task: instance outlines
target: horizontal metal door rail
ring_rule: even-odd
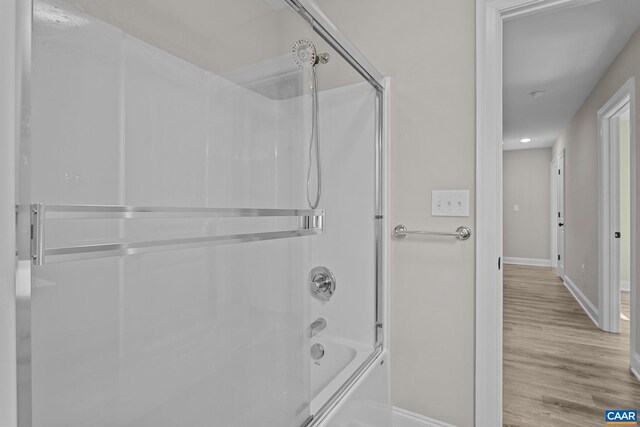
[[[204,247],[306,236],[323,233],[324,210],[219,208],[147,207],[83,205],[59,205],[31,204],[31,257],[34,265],[42,265],[50,263],[109,257]],[[69,220],[156,218],[231,218],[234,217],[298,217],[299,228],[291,230],[224,235],[219,235],[130,242],[121,242],[51,248],[45,247],[45,228],[48,220]]]
[[[217,218],[240,217],[282,217],[323,215],[323,210],[275,209],[231,208],[183,207],[150,207],[107,205],[52,205],[36,204],[31,206],[45,211],[46,219],[121,219],[144,218]]]

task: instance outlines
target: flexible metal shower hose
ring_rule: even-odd
[[[315,66],[310,67],[311,72],[312,84],[311,92],[312,102],[312,126],[309,147],[309,153],[307,177],[307,199],[310,209],[316,209],[319,204],[321,196],[321,165],[319,143],[318,119],[319,117],[318,107],[317,76]],[[316,155],[317,177],[317,188],[316,197],[314,202],[311,201],[311,196],[310,185],[314,143],[315,141]]]

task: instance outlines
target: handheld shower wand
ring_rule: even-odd
[[[319,133],[318,129],[319,113],[317,86],[317,74],[314,66],[319,63],[326,64],[329,60],[329,56],[327,53],[317,54],[315,47],[311,41],[304,39],[300,39],[294,43],[292,51],[294,61],[300,68],[310,70],[310,85],[312,101],[312,126],[309,145],[309,150],[307,174],[307,198],[308,204],[311,209],[315,209],[319,204],[321,196],[321,165],[319,143]],[[313,164],[313,152],[314,144],[317,172],[317,184],[315,201],[311,202],[311,189],[310,191],[311,172]]]

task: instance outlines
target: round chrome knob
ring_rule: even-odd
[[[467,240],[471,235],[471,230],[469,227],[465,226],[459,226],[456,231],[459,235],[455,237],[459,240]]]
[[[329,53],[321,53],[317,55],[317,59],[319,63],[323,64],[327,64],[329,61],[330,57]]]
[[[324,355],[325,354],[325,350],[323,346],[321,344],[317,343],[313,345],[312,344],[310,351],[311,356],[313,360],[317,360],[321,359]]]

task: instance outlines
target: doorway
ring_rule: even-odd
[[[623,314],[627,319],[635,318],[634,313],[625,314],[621,312],[621,301],[629,296],[620,294],[625,287],[634,295],[635,263],[629,262],[634,258],[636,250],[634,239],[629,239],[636,232],[631,219],[635,217],[635,162],[630,161],[635,154],[635,127],[629,117],[635,117],[635,79],[629,79],[602,107],[598,112],[599,156],[599,240],[600,328],[611,333],[621,333],[620,321]],[[631,337],[635,342],[635,323],[631,322]],[[631,343],[631,354],[634,355],[635,343]],[[630,311],[634,312],[635,304],[630,304]]]
[[[506,20],[522,17],[543,11],[547,12],[595,2],[592,0],[478,0],[477,17],[477,145],[477,206],[476,302],[476,427],[502,425],[502,311],[502,270],[499,265],[502,254],[502,218],[500,214],[502,193],[502,115],[503,111],[502,96],[502,72],[503,25]],[[640,366],[640,359],[632,351],[631,366],[635,374]],[[603,315],[604,300],[598,300],[599,318]],[[631,188],[630,206],[635,206],[635,188]],[[633,285],[631,285],[631,306],[635,300]],[[634,220],[632,222],[631,236],[636,235]],[[632,308],[630,323],[635,323],[635,314]],[[631,334],[631,345],[635,349],[635,335]],[[630,283],[635,282],[635,272],[631,271]],[[635,173],[631,171],[631,182],[635,184]],[[632,242],[631,253],[635,252],[635,242]],[[587,264],[586,268],[599,268],[594,265]],[[619,307],[614,311],[619,318]],[[596,173],[594,165],[591,172]],[[630,150],[635,150],[633,143]],[[636,117],[632,111],[631,117]]]

